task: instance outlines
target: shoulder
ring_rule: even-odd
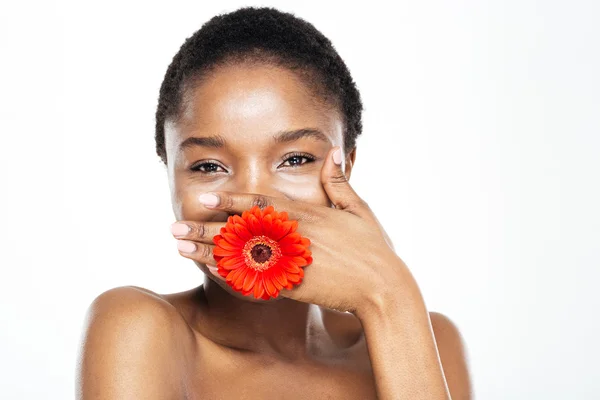
[[[117,329],[123,333],[130,332],[135,329],[144,328],[156,328],[156,334],[174,333],[178,330],[182,331],[186,329],[186,323],[176,308],[162,296],[150,290],[134,286],[123,286],[110,289],[98,295],[88,307],[85,322],[87,328],[102,329]]]
[[[77,399],[148,398],[175,398],[182,395],[180,386],[183,356],[192,348],[193,335],[189,332],[189,328],[177,310],[159,295],[149,290],[133,286],[124,286],[107,290],[96,297],[89,306],[85,318],[77,368]]]
[[[429,312],[431,324],[433,329],[437,346],[445,376],[453,399],[471,399],[473,395],[469,375],[467,353],[464,339],[457,325],[447,316],[438,312]]]

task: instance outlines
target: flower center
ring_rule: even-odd
[[[272,253],[269,246],[267,246],[263,244],[257,244],[252,248],[251,253],[252,257],[256,262],[261,263],[265,262],[266,261],[270,258]]]
[[[282,255],[281,250],[277,242],[266,236],[260,235],[262,236],[256,236],[246,242],[242,252],[243,252],[246,264],[249,267],[259,271],[263,271],[270,268],[277,263],[277,262]]]

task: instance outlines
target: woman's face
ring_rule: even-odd
[[[205,209],[197,199],[201,193],[212,191],[231,191],[245,193],[255,193],[312,203],[329,207],[331,204],[322,185],[320,175],[326,153],[334,146],[343,146],[342,120],[337,112],[315,101],[316,96],[292,71],[273,67],[240,65],[219,68],[201,83],[186,93],[187,107],[180,121],[165,123],[165,141],[168,163],[168,173],[173,209],[177,220],[213,221],[226,222],[229,213]],[[196,262],[200,269],[233,295],[233,290],[211,275],[204,264]],[[345,170],[348,179],[355,155],[346,155]]]

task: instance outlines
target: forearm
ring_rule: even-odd
[[[451,399],[440,360],[428,312],[420,291],[408,268],[402,268],[394,287],[384,290],[384,294],[371,301],[366,301],[361,309],[357,310],[356,315],[362,322],[378,395],[379,400],[411,399],[444,400]]]

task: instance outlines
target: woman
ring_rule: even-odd
[[[408,267],[398,257],[376,217],[348,182],[356,157],[356,138],[361,132],[361,99],[349,72],[329,41],[308,22],[271,8],[246,8],[214,17],[184,43],[170,65],[161,88],[156,118],[156,149],[168,171],[173,208],[177,221],[171,226],[181,256],[189,258],[206,274],[203,284],[186,292],[162,295],[137,287],[118,287],[101,294],[90,306],[78,370],[77,391],[79,399],[470,399],[470,385],[459,332],[449,319],[438,313],[429,313]],[[220,233],[230,215],[238,215],[256,205],[263,210],[270,205],[298,221],[297,232],[311,241],[312,264],[303,266],[294,288],[261,280],[257,271],[250,271],[242,278],[223,268],[216,270],[213,237]],[[253,286],[256,296],[241,294],[234,286]]]

